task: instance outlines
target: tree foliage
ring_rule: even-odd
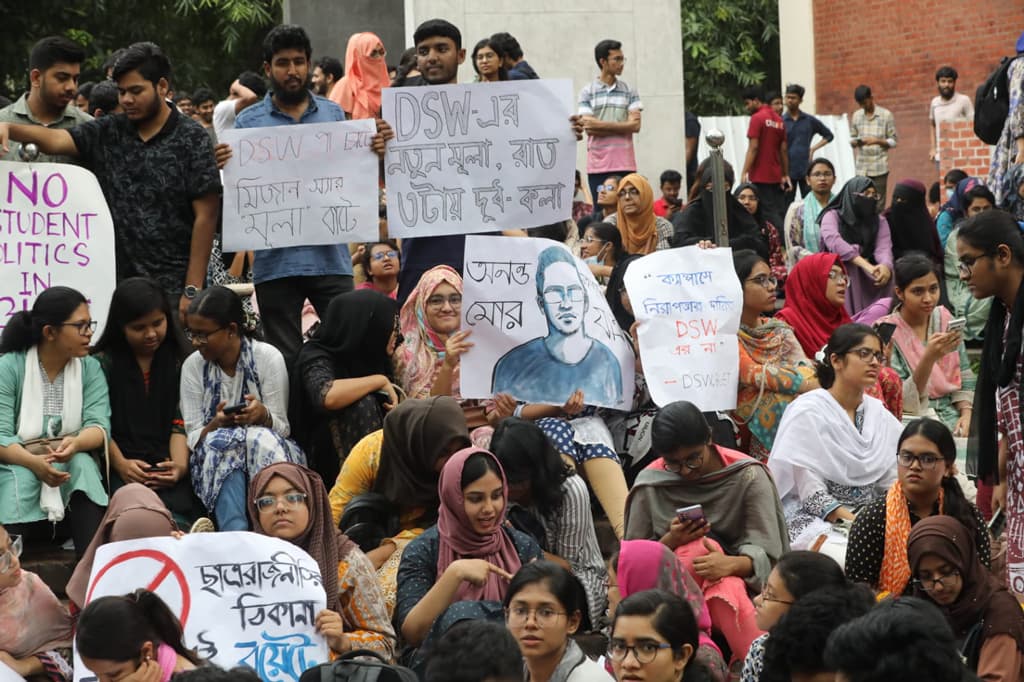
[[[684,90],[687,109],[701,115],[727,115],[743,113],[740,93],[744,87],[760,83],[767,89],[778,89],[780,85],[780,70],[778,0],[681,0],[682,29],[684,64]]]
[[[227,86],[242,69],[258,70],[262,62],[260,45],[267,30],[280,21],[281,0],[90,0],[37,0],[17,2],[17,9],[3,13],[4,20],[0,24],[0,92],[15,98],[28,88],[28,60],[31,47],[37,40],[48,35],[65,35],[86,47],[88,56],[83,66],[82,81],[96,81],[105,77],[100,68],[108,55],[117,49],[146,39],[160,45],[171,60],[173,87],[179,91],[190,90],[202,85],[214,88],[215,92],[226,94]],[[13,0],[0,0],[1,6]]]

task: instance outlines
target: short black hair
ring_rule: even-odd
[[[460,30],[453,24],[443,19],[432,19],[424,22],[419,25],[416,30],[413,37],[414,41],[414,45],[418,45],[422,41],[432,37],[441,37],[451,39],[454,43],[457,51],[462,49],[462,36]]]
[[[764,90],[761,86],[755,85],[751,85],[743,89],[741,93],[741,98],[744,100],[757,100],[762,102],[766,102]]]
[[[943,179],[943,183],[955,186],[961,181],[969,177],[967,173],[963,170],[958,168],[953,168],[944,175]]]
[[[80,82],[77,91],[76,95],[84,98],[88,101],[90,94],[92,90],[96,84],[95,82],[88,81],[86,82]]]
[[[202,103],[209,101],[216,102],[216,97],[212,90],[208,88],[202,87],[197,89],[193,92],[192,99],[193,104],[198,107]]]
[[[941,196],[941,187],[940,183],[936,181],[937,182],[933,182],[928,191],[927,199],[930,203],[935,204],[939,203]]]
[[[93,87],[88,97],[88,113],[92,115],[98,108],[105,113],[111,113],[116,109],[119,103],[119,92],[116,84],[111,81],[101,81]]]
[[[298,49],[304,52],[307,60],[311,58],[312,48],[308,35],[301,26],[289,24],[284,24],[273,27],[267,34],[262,45],[263,58],[266,63],[272,62],[275,54],[286,49]]]
[[[50,68],[57,63],[63,63],[80,64],[85,60],[86,52],[83,46],[63,36],[48,36],[36,42],[30,53],[29,65],[30,69],[44,71]]]
[[[791,83],[786,86],[785,90],[785,94],[794,94],[803,99],[805,92],[805,88],[799,84]]]
[[[252,91],[256,95],[261,98],[267,93],[267,86],[265,81],[262,76],[252,71],[245,71],[240,73],[237,79],[239,83]]]
[[[193,100],[191,94],[182,90],[181,92],[177,93],[173,98],[174,103],[178,104],[183,101],[187,101],[192,102]]]
[[[118,58],[113,68],[112,78],[116,81],[130,72],[137,70],[143,78],[151,82],[155,85],[162,79],[170,80],[171,70],[171,65],[169,60],[157,44],[150,42],[139,42],[133,44],[124,50]]]
[[[872,91],[870,87],[862,84],[855,89],[854,96],[855,101],[859,104],[864,102],[864,100],[872,97]]]
[[[770,90],[765,93],[765,101],[769,103],[776,99],[781,99],[781,95],[778,91]]]
[[[594,48],[595,61],[600,68],[602,60],[607,60],[611,51],[614,50],[621,50],[622,45],[620,41],[608,39],[600,41]]]
[[[326,75],[331,75],[336,81],[342,78],[344,74],[344,69],[340,60],[334,57],[329,56],[325,56],[316,61],[316,65]]]
[[[941,78],[950,78],[955,81],[958,80],[958,73],[955,68],[947,65],[939,68],[935,75],[936,82]]]
[[[464,620],[451,627],[439,640],[428,657],[424,678],[426,682],[478,682],[486,679],[504,682],[508,680],[521,680],[523,673],[523,658],[517,641],[504,624],[480,620]],[[440,35],[433,33],[425,37]]]
[[[490,40],[500,45],[501,49],[506,56],[514,60],[522,59],[523,55],[523,51],[519,43],[515,37],[506,32],[501,32],[491,35]]]
[[[682,176],[680,172],[675,170],[670,169],[662,172],[659,181],[659,186],[668,183],[682,183]]]

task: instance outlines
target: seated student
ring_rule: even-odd
[[[466,620],[458,623],[450,628],[432,650],[426,665],[424,682],[522,682],[524,662],[517,640],[503,623],[474,620]]]
[[[558,561],[565,562],[585,588],[590,622],[596,629],[602,621],[607,607],[607,574],[597,538],[590,506],[590,497],[586,484],[555,450],[541,429],[534,423],[515,417],[510,417],[501,421],[495,429],[489,446],[504,470],[509,482],[510,517],[514,526],[533,535],[541,547]],[[521,522],[524,515],[528,516],[525,523]]]
[[[578,632],[588,632],[591,628],[587,613],[587,602],[582,584],[572,573],[554,562],[538,561],[524,566],[515,574],[508,587],[504,602],[506,625],[517,640],[524,658],[526,671],[525,679],[531,682],[611,682],[610,674],[600,665],[588,657],[571,636]]]
[[[835,560],[823,554],[799,550],[786,553],[781,557],[769,576],[760,594],[754,598],[757,627],[767,632],[754,640],[745,659],[739,682],[758,682],[763,676],[765,648],[775,627],[791,608],[810,594],[823,588],[842,586],[846,584],[843,570]]]
[[[739,202],[754,218],[758,226],[762,238],[767,247],[769,256],[766,260],[770,265],[772,275],[777,281],[780,290],[784,288],[787,275],[787,268],[777,227],[765,218],[761,211],[760,201],[757,187],[751,183],[744,183],[735,189],[734,194]]]
[[[655,215],[668,219],[683,206],[680,197],[681,187],[683,182],[682,175],[676,170],[666,170],[661,173],[659,180],[659,185],[662,195],[659,199],[654,202],[653,208]]]
[[[402,556],[398,574],[397,600],[394,620],[406,643],[418,648],[442,635],[456,621],[468,619],[497,619],[501,617],[501,603],[507,592],[508,582],[521,566],[542,557],[542,550],[531,537],[505,525],[508,492],[505,476],[496,458],[486,450],[470,447],[455,453],[445,464],[439,481],[440,503],[438,523],[410,542]]]
[[[206,513],[193,492],[188,467],[188,446],[179,406],[180,366],[191,350],[180,328],[177,311],[172,311],[163,290],[154,281],[143,278],[127,278],[114,290],[104,331],[92,350],[106,374],[111,406],[110,460],[117,477],[111,484],[115,488],[128,483],[136,483],[151,487],[182,524],[187,526]]]
[[[892,242],[893,258],[897,260],[914,251],[923,254],[932,260],[936,267],[942,266],[943,249],[933,226],[934,222],[926,207],[925,186],[917,180],[905,179],[896,184],[893,192],[891,205],[882,213],[890,227]]]
[[[983,188],[977,195],[985,198],[991,207],[995,207],[995,198],[991,191],[986,187],[981,179],[973,177],[964,177],[955,183],[955,188],[942,208],[935,221],[935,228],[943,248],[947,247],[954,228],[966,218],[971,216],[967,210],[970,202],[968,195],[978,188]]]
[[[9,318],[0,340],[0,522],[21,533],[21,525],[49,519],[57,522],[67,514],[76,552],[80,558],[99,523],[108,499],[101,480],[100,470],[89,451],[103,450],[110,427],[110,407],[106,382],[98,360],[89,356],[89,344],[96,326],[84,296],[72,288],[56,286],[39,293],[30,311],[17,312]]]
[[[907,592],[912,577],[906,553],[902,551],[913,526],[923,519],[936,515],[946,515],[955,518],[973,533],[981,562],[986,566],[990,566],[990,540],[988,530],[978,509],[967,500],[955,476],[956,445],[949,429],[938,421],[926,418],[912,421],[904,428],[897,445],[898,479],[883,498],[877,499],[859,512],[850,531],[846,565],[847,574],[853,581],[866,583],[878,591],[899,595]]]
[[[743,291],[743,305],[739,335],[740,379],[734,420],[740,424],[741,449],[760,461],[766,461],[774,440],[775,433],[784,410],[796,396],[819,387],[811,362],[807,359],[790,326],[783,321],[762,316],[774,312],[778,281],[763,258],[751,250],[733,250],[733,261]]]
[[[1010,168],[1005,181],[1007,190],[999,207],[1011,213],[1024,230],[1024,164],[1016,164]]]
[[[611,275],[615,265],[627,255],[623,248],[621,234],[615,225],[605,222],[592,222],[586,228],[581,239],[580,255],[587,264],[599,282],[605,282]]]
[[[155,490],[139,483],[127,483],[112,494],[108,507],[100,525],[81,559],[77,564],[65,590],[73,610],[79,610],[86,602],[88,585],[92,572],[96,551],[103,545],[115,542],[155,537],[167,537],[179,530],[172,515]]]
[[[863,585],[846,583],[836,586],[827,586],[813,592],[793,605],[789,612],[773,627],[765,648],[763,671],[757,681],[762,682],[781,682],[826,680],[830,682],[835,679],[833,670],[825,663],[823,656],[830,635],[838,627],[868,613],[875,604],[874,594]]]
[[[619,603],[630,595],[648,590],[663,590],[681,598],[691,607],[699,629],[699,643],[693,659],[704,665],[713,681],[722,682],[728,679],[729,674],[719,646],[712,640],[712,621],[702,592],[682,562],[664,544],[651,540],[628,540],[621,543],[619,551],[613,554],[608,564],[609,585],[608,590],[609,616],[613,618]]]
[[[706,241],[713,243],[716,239],[713,215],[712,171],[708,158],[698,166],[697,174],[700,180],[694,184],[690,191],[688,203],[684,209],[673,216],[672,221],[674,233],[670,244],[674,247],[694,245]],[[768,248],[762,237],[755,219],[738,201],[730,192],[735,180],[735,175],[731,164],[725,161],[724,166],[728,234],[730,246],[735,249],[751,249],[768,258]]]
[[[396,638],[372,566],[362,551],[336,527],[333,521],[325,487],[316,472],[296,464],[281,462],[267,466],[252,478],[249,488],[249,516],[255,532],[289,541],[307,552],[317,561],[327,597],[327,607],[316,615],[316,630],[324,636],[335,655],[361,649],[372,651],[389,661],[394,657]]]
[[[302,434],[302,445],[312,466],[327,481],[334,481],[344,460],[355,445],[366,435],[381,428],[384,414],[399,402],[392,384],[392,357],[399,341],[397,305],[393,300],[375,291],[355,291],[337,295],[330,303],[319,327],[299,352],[292,378],[293,418],[296,435]]]
[[[1024,613],[1014,594],[1009,592],[1001,580],[992,575],[978,557],[973,533],[953,517],[940,515],[924,519],[912,528],[907,545],[909,562],[915,596],[928,599],[940,607],[958,641],[963,642],[960,650],[969,668],[983,680],[1020,680],[1024,674]]]
[[[19,561],[23,545],[21,536],[12,536],[0,525],[0,661],[25,679],[48,678],[49,682],[71,682],[72,673],[70,657],[60,651],[71,647],[73,622],[68,610],[37,574],[23,569]]]
[[[621,233],[623,249],[627,252],[643,255],[658,250],[669,248],[673,232],[672,224],[666,219],[655,214],[653,207],[653,192],[647,180],[639,174],[632,173],[623,177],[618,184],[618,198],[616,214],[605,216],[604,221],[617,227]]]
[[[743,454],[714,444],[711,439],[711,427],[694,404],[680,401],[665,405],[654,420],[651,430],[651,447],[659,457],[639,474],[626,502],[626,539],[658,539],[679,556],[703,589],[713,623],[726,637],[735,660],[742,660],[752,640],[761,634],[755,623],[753,606],[747,594],[747,586],[754,592],[761,589],[776,561],[788,548],[785,523],[779,499],[766,466]],[[680,517],[675,510],[692,505],[701,505],[704,523]]]
[[[195,491],[206,507],[213,511],[220,531],[247,530],[246,503],[247,480],[267,465],[280,461],[305,462],[305,456],[296,444],[288,438],[291,429],[287,418],[288,388],[287,372],[282,354],[272,345],[251,339],[239,297],[227,288],[216,286],[205,289],[193,300],[188,309],[186,334],[198,351],[187,358],[181,370],[181,407],[191,454],[189,467]],[[224,408],[240,406],[239,410],[226,413]]]
[[[957,641],[938,608],[922,599],[909,598],[887,599],[861,617],[840,626],[830,635],[824,653],[826,669],[836,671],[835,679],[845,682],[886,682],[894,680],[927,680],[931,682],[977,682],[977,678],[966,669],[959,654]]]
[[[702,682],[708,678],[708,671],[693,659],[699,640],[697,623],[690,608],[679,596],[660,590],[646,590],[632,595],[621,602],[616,610],[610,633],[607,654],[617,682],[642,679],[648,682]]]
[[[400,269],[400,250],[394,239],[366,244],[360,260],[367,280],[357,285],[356,290],[369,289],[396,299]]]
[[[979,182],[968,190],[963,192],[964,216],[957,219],[951,230],[945,246],[943,270],[947,294],[954,316],[966,318],[967,324],[963,333],[964,339],[970,341],[978,341],[982,339],[993,299],[990,297],[979,300],[974,298],[966,282],[960,278],[960,261],[956,248],[957,238],[962,222],[968,218],[993,207],[995,198],[990,190]]]
[[[873,328],[849,323],[833,332],[825,349],[818,354],[818,378],[821,388],[799,396],[784,412],[768,462],[786,515],[790,541],[795,549],[821,548],[843,564],[846,550],[846,534],[832,526],[855,520],[856,510],[883,496],[896,479],[896,452],[901,426],[880,401],[865,394],[865,389],[875,384],[882,360],[881,343]],[[832,540],[826,547],[821,544],[826,540]]]
[[[893,323],[891,366],[903,380],[904,412],[911,415],[926,415],[933,412],[957,436],[967,437],[969,433],[975,382],[975,378],[960,332],[947,329],[953,315],[940,302],[941,289],[935,265],[929,257],[921,253],[911,253],[895,262],[895,291],[898,301],[892,312],[875,323]]]
[[[836,180],[834,164],[827,159],[820,157],[812,160],[808,168],[807,181],[811,190],[800,199],[795,200],[788,209],[784,221],[784,236],[787,267],[791,270],[804,257],[821,251],[820,227],[818,221],[820,214],[834,197],[832,190]]]
[[[85,667],[100,680],[168,680],[176,673],[195,669],[203,663],[195,652],[185,646],[182,624],[159,596],[150,591],[140,589],[123,596],[108,596],[95,599],[88,604],[79,616],[75,638],[76,649]]]

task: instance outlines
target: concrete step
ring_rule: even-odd
[[[66,586],[76,566],[75,551],[62,550],[59,545],[35,545],[25,547],[21,560],[23,569],[37,574],[50,588],[58,598],[64,599]]]

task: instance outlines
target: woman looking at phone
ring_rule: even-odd
[[[949,310],[940,304],[940,284],[934,264],[928,256],[920,253],[910,253],[895,262],[895,294],[899,301],[891,314],[879,320],[878,325],[886,323],[895,325],[890,364],[903,381],[903,405],[905,414],[925,416],[931,410],[958,437],[968,437],[975,384],[975,378],[963,341],[963,320],[954,320]]]

